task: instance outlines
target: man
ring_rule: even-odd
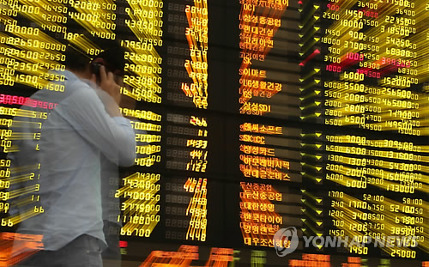
[[[106,49],[91,62],[85,55],[72,46],[67,47],[66,71],[56,74],[64,76],[64,82],[59,79],[55,83],[64,87],[64,92],[43,89],[34,94],[30,99],[58,104],[52,110],[45,110],[47,116],[42,123],[39,115],[34,118],[20,118],[19,127],[24,134],[33,134],[35,125],[41,125],[38,138],[17,140],[16,145],[17,151],[10,154],[16,177],[22,177],[19,172],[25,170],[22,166],[38,164],[37,170],[33,173],[39,185],[37,191],[42,211],[28,216],[28,205],[24,205],[22,199],[17,201],[20,212],[29,218],[22,221],[18,229],[18,233],[37,234],[43,235],[44,250],[39,252],[24,262],[20,266],[102,266],[101,253],[106,247],[106,241],[103,232],[102,189],[101,165],[109,162],[115,166],[131,166],[135,159],[135,135],[129,120],[122,117],[118,105],[120,97],[118,78],[114,73],[119,74],[123,71],[123,52],[120,46],[114,43],[109,43],[102,48]],[[44,113],[38,108],[31,108],[27,106],[24,110]]]

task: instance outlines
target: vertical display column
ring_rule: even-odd
[[[207,117],[199,110],[206,110],[209,106],[208,61],[208,19],[209,9],[207,0],[196,1],[171,1],[168,6],[169,10],[168,18],[171,23],[168,27],[168,33],[174,38],[167,50],[170,78],[167,82],[167,102],[186,106],[192,109],[185,112],[176,110],[172,111],[167,116],[167,154],[166,169],[173,171],[167,184],[166,207],[167,219],[165,224],[166,228],[165,238],[172,239],[198,241],[203,242],[207,240],[208,212],[207,206],[208,188],[210,181],[205,175],[209,164],[209,152],[208,129],[210,125]]]
[[[268,124],[264,118],[289,118],[298,119],[300,113],[299,108],[298,87],[290,83],[295,79],[291,71],[294,67],[285,60],[279,61],[280,55],[285,56],[289,43],[285,12],[289,1],[251,1],[241,0],[240,4],[239,25],[239,43],[241,62],[239,70],[239,114],[253,115],[240,124],[239,145],[239,169],[243,177],[240,181],[240,227],[244,244],[248,246],[267,247],[273,247],[273,236],[280,228],[288,226],[301,226],[302,222],[299,218],[301,212],[300,191],[296,188],[291,188],[291,183],[301,183],[300,146],[300,130],[282,125]],[[277,56],[270,56],[271,52]]]
[[[428,251],[425,240],[424,210],[427,170],[424,153],[425,136],[427,132],[428,118],[426,111],[427,97],[424,93],[427,80],[427,58],[420,53],[427,42],[426,16],[417,16],[427,5],[425,1],[386,1],[372,2],[358,1],[302,2],[302,52],[302,77],[305,120],[326,125],[321,131],[307,135],[313,135],[312,142],[326,150],[325,156],[314,148],[313,157],[322,157],[325,170],[321,171],[323,182],[331,188],[325,192],[321,192],[315,187],[309,190],[317,197],[325,201],[325,216],[329,215],[323,222],[327,234],[354,241],[368,243],[366,247],[348,246],[345,252],[367,256],[372,253],[397,258],[415,258],[423,251]],[[413,235],[413,240],[394,239],[393,245],[385,245],[391,237]],[[377,245],[382,249],[373,249]]]
[[[136,135],[136,159],[135,163],[140,170],[122,178],[122,187],[116,192],[115,197],[122,198],[121,213],[117,221],[122,223],[121,235],[128,236],[150,237],[161,219],[160,211],[161,187],[160,181],[163,177],[157,169],[161,162],[161,147],[162,115],[149,109],[148,104],[161,103],[162,83],[162,58],[159,52],[163,45],[163,0],[140,2],[127,0],[122,2],[117,9],[123,11],[118,13],[118,22],[121,26],[121,45],[125,50],[124,85],[121,89],[121,93],[128,98],[122,105],[121,111],[123,115],[129,118]]]
[[[182,89],[187,96],[192,97],[195,107],[200,108],[207,109],[208,105],[208,62],[207,58],[208,48],[208,9],[207,0],[195,0],[193,6],[187,5],[185,11],[188,23],[185,34],[188,41],[190,54],[190,60],[185,60],[185,67],[189,76],[192,80],[192,84],[182,83]],[[190,200],[186,213],[190,220],[186,236],[186,240],[206,241],[207,217],[207,178],[201,178],[189,177],[184,187],[187,192],[194,193]],[[186,170],[192,173],[199,174],[205,172],[208,164],[207,156],[208,152],[207,147],[208,144],[207,135],[197,139],[188,139],[186,146],[192,148],[190,152],[190,159],[186,166]],[[207,119],[191,116],[190,124],[199,127],[199,131],[206,131],[207,123]]]

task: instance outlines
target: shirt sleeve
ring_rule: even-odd
[[[94,90],[84,83],[79,83],[83,88],[72,88],[77,90],[70,96],[59,104],[56,108],[59,114],[88,142],[97,148],[106,158],[120,166],[130,166],[134,164],[136,153],[136,144],[134,131],[129,120],[122,117],[112,117],[107,113],[104,105]]]

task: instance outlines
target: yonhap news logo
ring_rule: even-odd
[[[350,249],[351,251],[367,253],[370,245],[382,248],[386,247],[389,248],[403,248],[418,247],[418,241],[416,236],[385,236],[378,238],[373,238],[370,236],[357,235],[359,236],[303,236],[304,249],[312,246],[316,248],[338,248],[342,247]],[[296,227],[280,228],[275,234],[273,238],[273,242],[276,253],[280,258],[294,252],[297,248],[300,241],[298,235],[298,231]],[[415,256],[416,251],[410,251],[413,255]]]
[[[276,232],[276,233],[273,238],[273,242],[276,253],[279,257],[283,257],[289,254],[294,252],[297,248],[299,243],[299,240],[297,231],[296,227],[290,227],[286,228],[282,228]]]

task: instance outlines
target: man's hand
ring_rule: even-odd
[[[97,79],[94,73],[91,79],[95,84],[98,84],[101,89],[111,97],[104,96],[99,94],[99,96],[104,105],[106,110],[110,116],[115,117],[122,117],[121,113],[118,106],[121,98],[120,90],[120,86],[115,82],[113,72],[106,73],[106,70],[104,66],[100,66],[100,79],[99,83],[97,83]]]
[[[115,101],[118,105],[120,102],[121,97],[120,92],[120,86],[115,82],[113,73],[111,72],[106,72],[105,66],[101,65],[103,66],[100,66],[100,80],[98,84],[100,88],[111,96]],[[92,80],[95,84],[97,80],[95,74],[94,73],[91,80]]]

